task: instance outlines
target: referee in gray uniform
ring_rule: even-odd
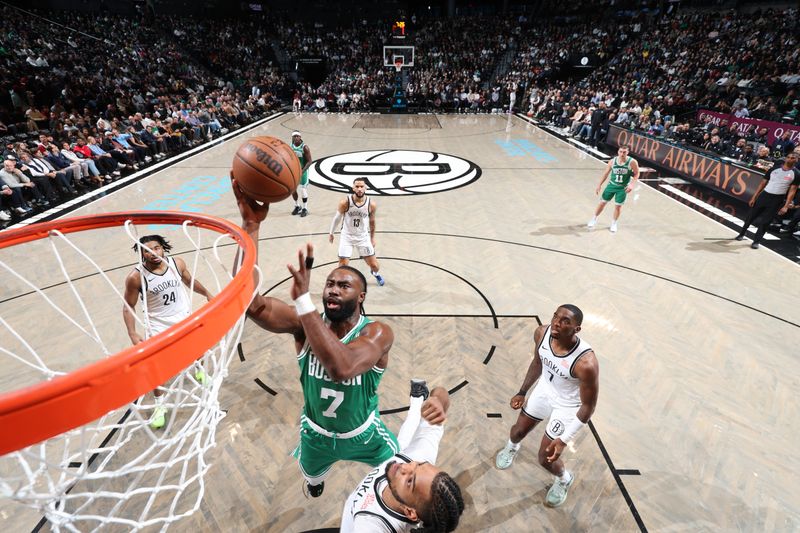
[[[764,179],[759,185],[758,189],[749,203],[751,209],[744,222],[743,228],[734,240],[742,241],[747,230],[757,217],[761,217],[761,222],[757,224],[758,230],[752,243],[751,248],[757,249],[762,238],[776,214],[781,215],[786,213],[793,200],[800,182],[800,172],[795,167],[798,160],[797,154],[789,153],[782,163],[778,162],[764,175]]]

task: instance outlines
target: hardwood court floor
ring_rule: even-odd
[[[420,377],[455,390],[438,464],[458,479],[468,502],[460,531],[724,531],[797,530],[800,526],[800,486],[794,473],[800,454],[795,444],[800,408],[795,400],[800,373],[794,359],[800,340],[800,289],[797,266],[769,251],[729,240],[735,233],[647,187],[639,186],[625,206],[617,235],[609,233],[610,207],[592,233],[584,227],[597,201],[594,191],[604,165],[514,116],[428,116],[403,128],[367,115],[283,115],[253,132],[289,139],[292,130],[300,130],[315,159],[345,152],[400,149],[437,152],[466,158],[481,168],[480,178],[461,188],[433,194],[378,198],[377,247],[387,285],[370,283],[366,311],[391,325],[397,338],[381,389],[382,410],[406,406],[409,377]],[[244,362],[235,361],[220,400],[229,414],[221,424],[202,510],[174,527],[179,531],[300,531],[337,527],[344,499],[369,468],[356,463],[337,464],[320,500],[306,500],[301,493],[301,475],[289,454],[296,443],[301,397],[292,342],[248,324],[243,340]],[[601,392],[593,423],[597,436],[586,430],[564,457],[577,476],[566,505],[553,511],[541,504],[551,478],[535,463],[541,428],[528,437],[513,468],[498,472],[493,462],[517,414],[507,406],[528,366],[536,318],[546,322],[560,303],[580,305],[586,316],[581,335],[593,345],[601,365]],[[224,182],[239,139],[208,150],[79,210],[77,214],[148,208],[193,208],[236,220],[236,208]],[[261,233],[260,253],[268,287],[279,297],[288,298],[285,265],[306,240],[317,246],[318,265],[311,282],[316,299],[337,249],[327,243],[327,233],[339,194],[311,186],[310,217],[290,217],[291,202],[274,205]],[[0,530],[25,532],[40,516],[6,502],[0,504]],[[129,249],[101,251],[121,266],[132,262]],[[403,413],[384,416],[389,428],[398,429]],[[0,390],[8,390],[14,375],[0,375]],[[0,303],[0,313],[15,313],[15,302]],[[124,343],[122,319],[114,317],[113,326]]]

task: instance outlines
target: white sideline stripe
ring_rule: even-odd
[[[715,223],[726,229],[735,233],[735,231],[716,220],[701,213],[689,206],[668,195],[660,195],[670,200],[702,217]],[[775,255],[781,259],[788,262],[796,267],[800,267],[800,263],[797,263],[777,252],[767,247],[762,248]],[[517,113],[514,115],[520,119],[542,129],[541,127],[524,115]],[[556,137],[557,140],[569,146],[571,145],[559,137]],[[768,237],[769,233],[764,236]],[[605,164],[602,160],[601,162]]]
[[[660,184],[659,187],[663,188],[712,213],[724,219],[741,226],[744,224],[744,221],[730,214],[696,198],[670,185],[664,184]],[[765,233],[764,238],[768,240],[778,240],[780,238],[770,233]],[[748,233],[757,233],[753,229],[748,229]]]
[[[269,116],[230,132],[218,138],[171,157],[167,158],[127,176],[76,197],[55,207],[19,222],[5,229],[11,229],[26,226],[35,223],[44,218],[56,214],[65,209],[92,198],[112,188],[116,189],[105,196],[124,189],[124,187],[116,188],[120,185],[134,180],[143,174],[153,172],[168,166],[174,161],[179,158],[187,159],[198,152],[220,144],[230,138],[255,128],[266,122],[283,116],[287,112],[279,111]]]
[[[587,151],[592,153],[598,157],[598,158],[607,160],[611,157],[607,155],[586,144],[583,143],[573,138],[568,138],[568,142],[576,145]]]

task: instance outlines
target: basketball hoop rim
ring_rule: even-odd
[[[124,225],[129,220],[135,224],[165,224],[180,225],[187,220],[194,226],[227,234],[243,249],[242,265],[228,285],[208,303],[166,332],[127,348],[112,356],[85,366],[64,376],[0,395],[0,456],[24,448],[98,419],[104,414],[131,402],[177,374],[220,340],[240,318],[250,304],[255,286],[252,273],[255,266],[256,248],[252,240],[243,229],[230,221],[203,214],[162,211],[158,212],[134,212],[91,215],[40,223],[0,233],[0,249],[45,238],[55,229],[65,234]]]

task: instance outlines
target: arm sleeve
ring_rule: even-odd
[[[337,209],[336,213],[333,218],[329,232],[332,235],[340,226],[342,218],[342,213],[340,213]]]
[[[423,419],[420,422],[411,440],[410,444],[401,450],[402,453],[414,461],[436,464],[438,453],[439,444],[442,438],[444,431],[444,425],[432,425]]]

